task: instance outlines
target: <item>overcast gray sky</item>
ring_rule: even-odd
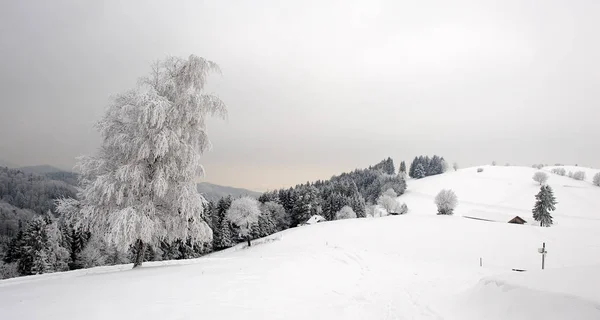
[[[600,168],[600,106],[600,0],[483,1],[315,0],[291,1],[268,0],[228,1],[54,1],[3,1],[0,5],[0,159],[23,165],[47,163],[68,169],[74,165],[76,156],[92,152],[99,146],[99,136],[91,127],[101,116],[112,95],[135,86],[137,78],[148,73],[150,61],[170,55],[185,56],[196,54],[220,63],[224,75],[210,78],[209,90],[219,94],[229,107],[229,120],[209,122],[209,132],[215,148],[205,156],[206,180],[216,183],[262,190],[288,186],[369,165],[389,156],[410,162],[415,155],[436,153],[465,166],[496,162],[528,165],[535,162],[574,163]]]

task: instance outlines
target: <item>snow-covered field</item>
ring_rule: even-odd
[[[549,184],[553,187],[558,203],[554,216],[555,226],[548,228],[469,219],[464,216],[502,221],[518,215],[530,223],[534,197],[540,188],[531,178],[536,169],[519,167],[486,167],[481,174],[470,168],[409,182],[407,193],[398,198],[409,205],[408,215],[327,222],[291,229],[257,241],[251,249],[242,245],[195,260],[148,263],[140,270],[126,270],[132,266],[106,267],[0,281],[0,319],[268,319],[600,319],[600,189],[587,181],[579,181],[550,174]],[[460,200],[455,216],[437,216],[433,198],[441,188],[452,188]],[[547,246],[546,270],[541,271],[541,258],[537,250],[543,241]],[[528,270],[518,273],[511,269]]]

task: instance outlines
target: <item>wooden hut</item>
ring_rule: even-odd
[[[526,224],[526,221],[520,217],[519,216],[515,216],[515,217],[511,219],[511,220],[507,222],[509,223],[514,224]]]

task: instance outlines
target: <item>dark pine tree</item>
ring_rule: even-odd
[[[551,212],[555,210],[555,206],[557,203],[552,190],[549,185],[544,185],[540,187],[540,192],[535,196],[536,200],[535,206],[532,211],[534,220],[540,222],[540,226],[544,227],[548,227],[553,224]]]
[[[426,171],[423,164],[422,163],[418,163],[415,170],[414,174],[414,178],[419,179],[423,178],[427,176]]]
[[[410,166],[409,171],[409,177],[414,178],[415,178],[414,171],[415,173],[416,168],[420,161],[418,157],[415,157]]]
[[[399,169],[399,173],[402,174],[406,175],[407,174],[406,165],[405,161],[401,161],[400,167]]]
[[[23,254],[23,250],[24,246],[23,239],[24,233],[21,229],[14,238],[12,238],[9,244],[6,252],[3,258],[4,263],[9,263],[18,262],[21,258]]]

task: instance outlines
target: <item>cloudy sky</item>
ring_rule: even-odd
[[[436,153],[464,167],[492,162],[528,165],[535,162],[574,163],[600,168],[600,89],[600,0],[407,1],[391,0],[313,0],[291,1],[268,0],[142,1],[59,1],[2,1],[0,11],[0,159],[22,165],[49,164],[65,168],[73,167],[76,156],[92,152],[99,146],[99,135],[91,127],[101,116],[112,95],[135,86],[137,78],[146,74],[152,61],[169,55],[184,56],[195,54],[218,62],[224,75],[210,78],[209,90],[219,94],[229,107],[229,120],[209,122],[209,131],[215,148],[204,158],[208,182],[265,190],[331,176],[339,172],[376,163],[386,157],[410,161],[415,155]]]

